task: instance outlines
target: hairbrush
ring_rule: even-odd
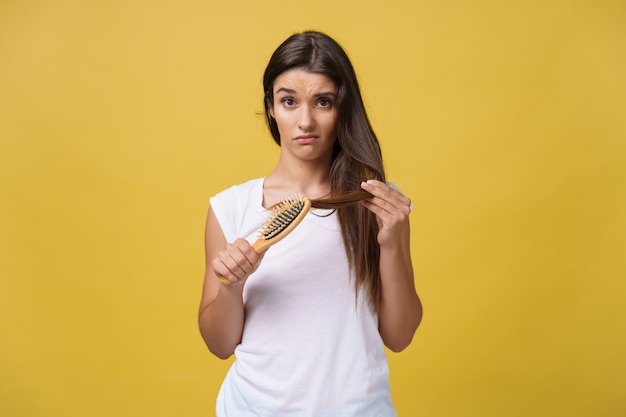
[[[297,194],[282,201],[271,207],[272,212],[259,228],[259,236],[252,246],[256,253],[260,253],[266,250],[271,246],[277,243],[289,234],[303,219],[311,207],[311,201],[301,194]],[[225,285],[229,285],[232,282],[223,277],[219,277],[220,281]]]

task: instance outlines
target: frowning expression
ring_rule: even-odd
[[[319,159],[330,160],[334,143],[337,137],[336,126],[337,113],[336,106],[338,89],[334,82],[329,78],[322,74],[310,72],[300,68],[296,68],[283,73],[276,78],[273,85],[273,105],[270,110],[271,116],[275,119],[280,135],[282,150],[300,159],[313,160]]]

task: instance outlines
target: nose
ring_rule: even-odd
[[[314,114],[313,116],[312,109],[308,106],[300,106],[300,112],[298,122],[298,126],[301,130],[305,131],[309,131],[314,127],[315,123]]]

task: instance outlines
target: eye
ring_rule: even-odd
[[[318,101],[318,105],[321,107],[331,107],[333,103],[332,100],[331,100],[327,98],[320,98]]]
[[[296,103],[294,99],[289,97],[281,99],[281,102],[287,107],[291,107],[295,106]]]

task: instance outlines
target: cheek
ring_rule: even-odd
[[[275,119],[277,126],[280,131],[285,131],[291,128],[292,123],[291,122],[289,118],[282,116],[279,113],[277,118],[276,116]]]
[[[329,115],[328,117],[324,119],[324,126],[326,131],[329,132],[336,132],[337,127],[336,122],[336,116],[334,115]]]

